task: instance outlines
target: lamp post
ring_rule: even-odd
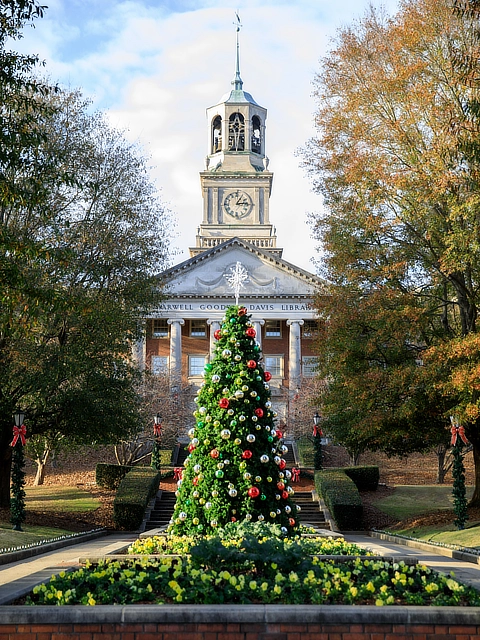
[[[314,428],[313,426],[314,448],[314,469],[318,470],[322,469],[322,444],[321,442],[323,434],[320,427],[321,421],[321,417],[316,411],[313,417]]]
[[[160,470],[161,464],[160,441],[162,426],[162,417],[158,412],[154,417],[154,423],[153,430],[154,440],[152,449],[151,462],[151,466],[155,469]]]
[[[24,459],[24,453],[23,448],[26,442],[25,438],[26,432],[25,424],[23,424],[25,416],[24,412],[17,408],[14,415],[13,439],[11,445],[13,450],[12,455],[11,490],[12,495],[11,504],[11,521],[13,525],[13,530],[22,531],[21,525],[25,520],[25,493],[24,488],[25,482]]]

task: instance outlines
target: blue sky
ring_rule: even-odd
[[[306,221],[308,212],[321,210],[321,199],[313,193],[295,153],[314,133],[313,120],[315,104],[311,96],[313,78],[338,28],[362,16],[367,7],[367,0],[299,0],[294,2],[278,0],[246,0],[234,6],[215,0],[177,1],[143,0],[45,0],[48,7],[42,20],[37,20],[35,29],[25,28],[23,40],[13,43],[16,49],[41,55],[51,79],[71,88],[80,88],[97,109],[106,110],[112,124],[126,130],[128,139],[140,142],[151,159],[151,174],[163,198],[178,219],[175,263],[188,258],[188,247],[194,245],[196,229],[203,218],[199,176],[207,150],[206,108],[217,103],[228,90],[235,71],[235,10],[239,12],[243,26],[240,33],[240,63],[244,87],[268,112],[266,137],[267,153],[274,176],[269,218],[276,227],[279,246],[283,247],[285,260],[311,271],[316,271],[312,259],[320,258]],[[396,9],[396,0],[382,2],[389,12]]]

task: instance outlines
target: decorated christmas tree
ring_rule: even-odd
[[[236,305],[228,308],[220,328],[215,333],[216,345],[212,361],[205,366],[204,381],[195,400],[197,406],[194,414],[197,424],[189,431],[190,443],[182,479],[179,483],[176,502],[170,530],[178,534],[212,533],[214,529],[236,521],[262,521],[280,524],[284,534],[291,534],[297,526],[297,506],[292,502],[293,490],[290,485],[291,474],[283,458],[288,449],[283,443],[282,434],[275,426],[276,415],[272,408],[269,384],[271,374],[263,370],[261,349],[255,338],[256,333],[245,307]]]

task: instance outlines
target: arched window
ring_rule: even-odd
[[[245,128],[244,119],[243,115],[237,112],[231,115],[229,121],[229,150],[234,151],[240,151],[244,150],[245,146]]]
[[[254,153],[261,154],[262,139],[261,138],[261,122],[259,117],[255,115],[252,119],[252,130],[251,145],[251,149]]]
[[[215,153],[221,150],[222,146],[221,120],[221,116],[216,116],[212,123],[212,153]]]

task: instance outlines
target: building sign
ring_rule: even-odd
[[[170,313],[181,315],[183,311],[186,317],[194,317],[196,313],[202,317],[210,312],[222,313],[233,303],[212,301],[170,302],[166,302],[158,306],[158,312],[160,316],[164,317]],[[303,313],[308,312],[309,316],[314,311],[309,301],[297,299],[290,301],[268,302],[256,302],[240,301],[240,303],[246,307],[249,313],[256,314],[266,314],[270,315]]]

